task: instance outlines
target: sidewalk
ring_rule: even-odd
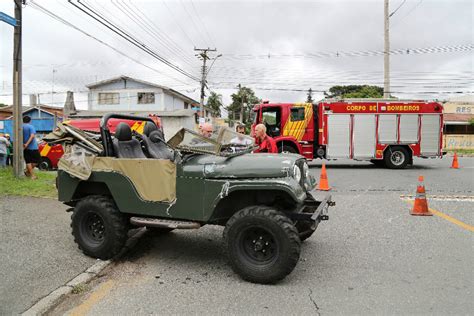
[[[59,287],[63,285],[94,264],[96,260],[85,256],[78,249],[72,238],[70,227],[70,213],[66,213],[67,206],[52,199],[46,199],[26,197],[0,196],[0,315],[22,313],[40,299]]]

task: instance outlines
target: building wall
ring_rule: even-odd
[[[454,135],[444,135],[444,137],[443,144],[444,144],[443,148],[451,150],[456,149],[474,149],[474,135],[458,135],[452,134]]]
[[[123,81],[105,84],[97,88],[91,89],[88,95],[89,100],[88,105],[88,110],[97,111],[171,111],[184,109],[184,100],[168,93],[162,89],[133,81],[126,81],[126,85]],[[119,104],[99,104],[99,93],[119,93]],[[138,99],[137,95],[141,92],[150,92],[155,94],[155,102],[150,104],[138,104]]]
[[[186,128],[192,130],[194,130],[195,123],[194,120],[194,115],[190,116],[178,116],[180,117],[169,116],[161,117],[161,119],[163,126],[163,131],[165,135],[165,140],[167,141],[173,136],[182,128]]]
[[[98,111],[131,111],[135,110],[140,111],[165,111],[162,98],[163,91],[157,88],[153,89],[148,88],[134,89],[112,89],[108,90],[102,88],[99,90],[92,90],[89,94],[89,110]],[[99,104],[99,93],[119,93],[119,104]],[[148,104],[138,104],[137,94],[141,92],[155,93],[155,102]]]

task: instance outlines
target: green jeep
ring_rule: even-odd
[[[327,207],[334,205],[329,195],[321,201],[316,201],[311,192],[316,185],[304,157],[293,154],[251,154],[255,147],[252,138],[234,132],[227,128],[221,128],[208,139],[189,130],[182,129],[166,143],[161,132],[149,118],[115,114],[108,114],[100,120],[101,134],[95,136],[65,124],[48,136],[48,142],[62,142],[66,149],[59,165],[57,184],[59,200],[72,207],[72,232],[75,241],[84,254],[95,258],[108,259],[117,255],[125,245],[130,228],[143,227],[163,234],[176,229],[197,229],[207,224],[224,226],[223,237],[231,266],[243,279],[258,283],[271,283],[282,279],[293,270],[299,259],[301,242],[312,235],[321,220],[328,220]],[[143,135],[132,133],[128,124],[121,122],[117,126],[113,136],[110,131],[108,123],[110,118],[147,121]]]

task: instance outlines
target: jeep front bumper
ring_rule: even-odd
[[[311,221],[318,222],[329,219],[328,212],[330,206],[335,206],[335,202],[331,200],[331,195],[327,195],[320,201],[316,200],[311,193],[308,193],[306,198],[303,203],[296,212],[287,213],[287,216],[293,220],[300,221]]]

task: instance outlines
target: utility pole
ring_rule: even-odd
[[[390,59],[389,61],[390,53],[389,28],[389,0],[384,0],[384,90],[383,97],[386,99],[390,98]]]
[[[204,49],[194,48],[194,52],[195,51],[201,52],[195,55],[203,61],[201,77],[201,86],[200,107],[200,118],[204,118],[204,100],[205,94],[206,80],[207,72],[206,61],[210,59],[208,55],[208,52],[215,52],[218,50],[208,48]]]
[[[14,126],[13,135],[14,139],[13,154],[13,170],[15,177],[19,178],[22,174],[23,164],[23,140],[22,117],[22,0],[14,0],[15,10],[15,18],[18,22],[14,28],[14,40],[13,63],[13,120]]]

